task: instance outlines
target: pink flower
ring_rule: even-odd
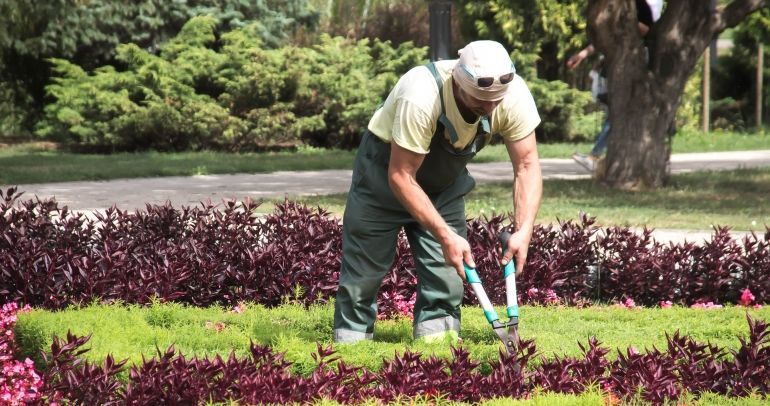
[[[755,297],[748,288],[747,288],[743,290],[740,300],[740,304],[743,306],[748,306],[754,301]]]
[[[659,304],[661,308],[671,308],[672,306],[672,302],[668,300],[664,301],[660,301]]]
[[[217,332],[221,332],[225,330],[226,326],[223,322],[215,322],[207,321],[205,324],[205,328],[214,330]]]
[[[232,310],[233,313],[239,313],[237,314],[243,313],[246,309],[245,304],[241,302],[239,302]]]
[[[12,358],[15,347],[13,329],[16,322],[16,315],[19,311],[18,305],[14,303],[7,303],[0,308],[0,372],[0,405],[22,405],[36,401],[39,397],[38,391],[43,384],[40,377],[34,368],[34,363],[28,358],[21,362]]]
[[[753,309],[757,310],[762,308],[762,305],[760,304],[754,304],[753,307]]]
[[[714,309],[723,308],[723,306],[718,304],[714,304],[713,302],[708,302],[704,303],[700,302],[692,305],[691,308],[696,309],[706,309],[706,310],[710,309]]]
[[[623,305],[625,308],[632,309],[636,307],[634,300],[632,298],[628,298],[624,301]]]
[[[545,302],[549,304],[555,304],[559,302],[559,299],[555,292],[551,289],[548,289],[544,292],[546,293]]]
[[[411,319],[413,319],[413,312],[414,306],[416,299],[416,293],[413,293],[409,301],[406,301],[402,295],[398,294],[396,295],[395,302],[396,308],[399,314],[406,316]]]

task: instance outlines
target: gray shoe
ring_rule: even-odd
[[[580,153],[576,153],[572,155],[572,159],[583,167],[590,172],[594,172],[596,164],[594,158],[588,155]]]

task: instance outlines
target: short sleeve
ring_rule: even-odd
[[[398,145],[406,149],[419,154],[428,154],[432,137],[435,130],[435,124],[430,115],[414,103],[406,99],[400,99],[396,101],[396,106],[392,134],[392,140]]]
[[[505,141],[517,141],[524,138],[533,132],[537,127],[541,121],[535,102],[527,86],[518,75],[513,83],[515,87],[511,93],[507,96],[493,114],[492,119],[492,129],[493,133],[499,133]]]

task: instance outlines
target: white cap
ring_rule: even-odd
[[[508,53],[500,43],[487,40],[471,42],[458,52],[460,56],[457,64],[452,71],[453,80],[467,93],[477,99],[487,101],[497,101],[503,99],[510,89],[511,82],[504,84],[500,84],[499,77],[516,71]],[[491,77],[495,79],[492,85],[488,87],[478,87],[477,78]]]

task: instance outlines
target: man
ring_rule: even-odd
[[[459,60],[441,61],[411,69],[399,81],[369,122],[357,154],[343,221],[343,255],[334,318],[334,342],[349,343],[371,338],[377,311],[376,296],[382,280],[393,263],[398,233],[403,226],[415,260],[418,281],[416,302],[414,308],[414,337],[432,340],[459,336],[460,306],[463,294],[464,264],[475,267],[467,239],[464,197],[476,184],[464,166],[488,142],[492,134],[501,134],[514,166],[514,201],[516,229],[504,254],[504,264],[515,256],[518,273],[523,269],[542,190],[542,182],[534,132],[540,121],[533,99],[523,80],[517,76],[507,51],[498,42],[476,40],[461,50]]]

